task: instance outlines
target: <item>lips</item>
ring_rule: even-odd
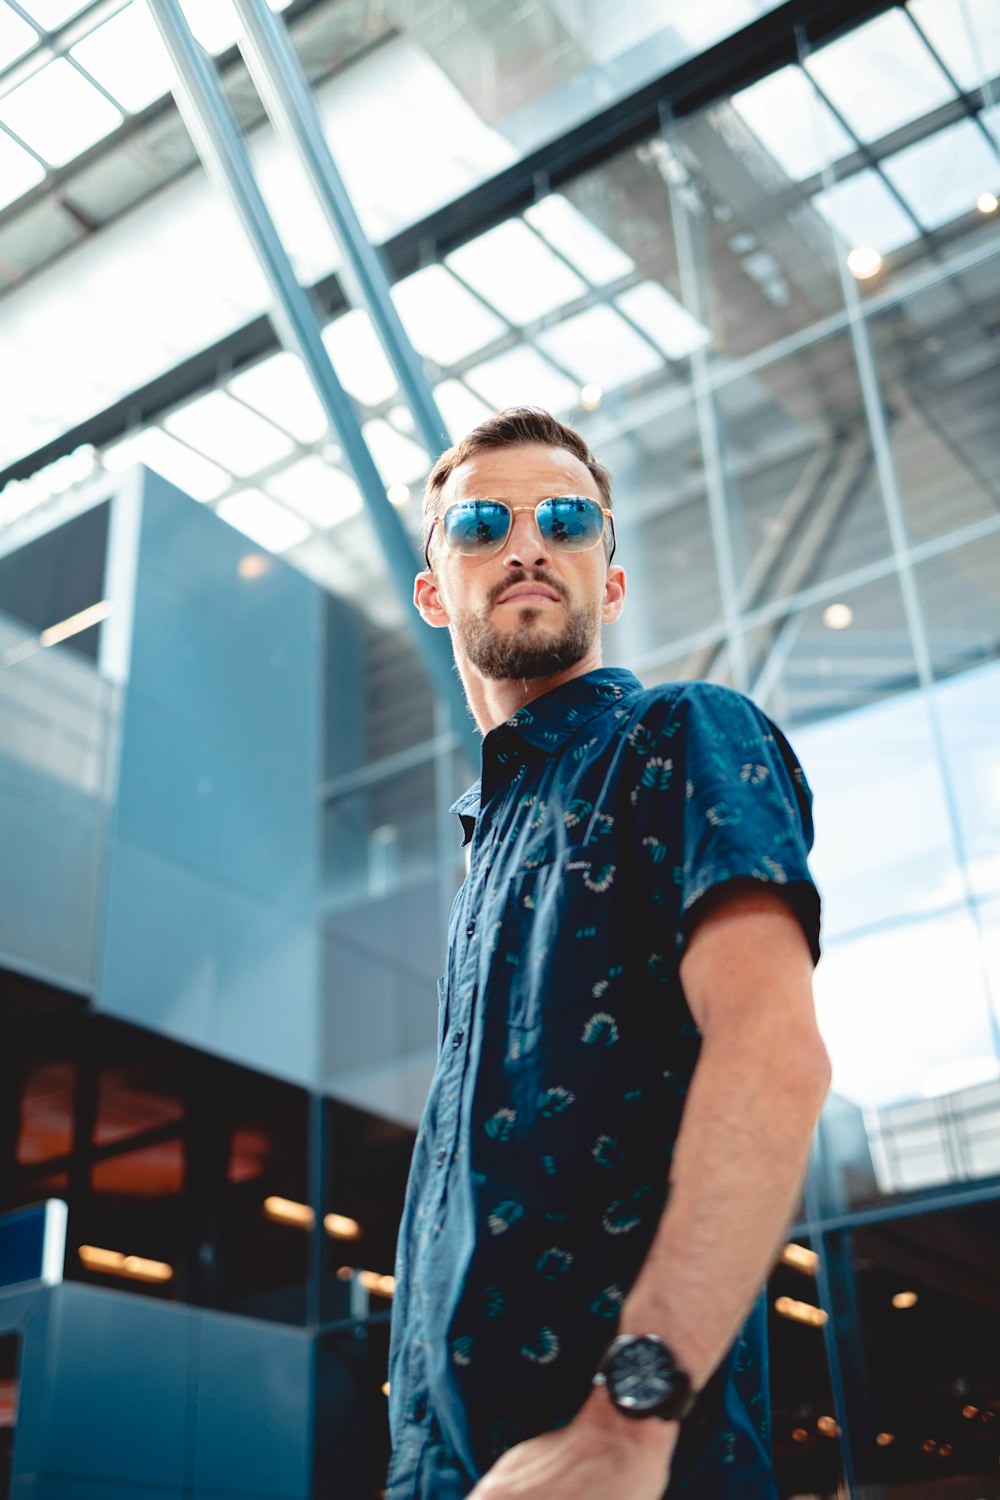
[[[558,596],[551,590],[540,584],[527,583],[516,585],[504,592],[498,600],[497,605],[520,599],[528,601],[534,599],[544,599],[555,602],[559,602]]]

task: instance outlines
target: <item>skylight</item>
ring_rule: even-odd
[[[341,383],[348,392],[365,405],[376,406],[389,399],[397,389],[396,378],[366,312],[360,308],[352,309],[335,320],[323,330],[322,337]]]
[[[45,170],[35,158],[0,130],[0,209],[12,202],[45,177]]]
[[[977,87],[1000,71],[1000,9],[995,0],[911,0],[909,10],[960,86],[967,91]]]
[[[883,172],[910,205],[923,225],[931,230],[974,209],[980,192],[1000,189],[1000,162],[972,120],[963,120],[893,155],[882,163]]]
[[[579,402],[579,386],[555,369],[533,346],[521,344],[467,371],[465,382],[497,410],[513,405],[538,405],[553,412],[573,409]]]
[[[374,419],[364,424],[362,431],[372,457],[387,487],[395,483],[409,484],[424,477],[429,467],[429,459],[423,448],[400,433],[383,419]]]
[[[511,322],[517,325],[530,323],[581,295],[587,290],[586,283],[520,220],[508,220],[446,256],[446,264]]]
[[[731,105],[791,180],[800,181],[821,171],[825,165],[854,149],[854,141],[819,95],[807,75],[797,66],[789,64],[732,96]]]
[[[852,176],[815,195],[811,201],[848,246],[869,246],[884,254],[913,241],[918,235],[917,229],[876,172],[868,170]]]
[[[265,482],[266,491],[294,510],[319,529],[327,529],[359,513],[363,508],[363,498],[354,480],[337,467],[327,463],[317,455],[311,455],[285,468]]]
[[[173,81],[173,70],[164,46],[146,10],[139,5],[130,4],[88,35],[72,49],[70,54],[127,110],[135,113],[170,91]]]
[[[623,250],[599,229],[562,194],[553,193],[525,211],[524,218],[594,286],[601,286],[631,273],[635,269],[634,262]]]
[[[681,360],[711,341],[709,331],[658,282],[645,281],[627,290],[615,299],[617,305],[662,351],[671,360]]]
[[[53,167],[63,165],[115,129],[122,121],[122,114],[65,59],[55,59],[0,100],[0,120]]]
[[[595,382],[607,391],[662,369],[662,357],[631,325],[609,306],[602,303],[539,333],[537,340],[539,346],[582,384]]]
[[[504,334],[509,326],[464,286],[443,265],[429,265],[393,286],[392,295],[405,328],[416,350],[444,368],[455,363]]]
[[[948,79],[904,12],[893,8],[808,56],[804,66],[861,140],[870,143],[955,97]]]
[[[311,529],[306,522],[256,489],[246,489],[219,502],[216,512],[221,518],[244,533],[260,546],[273,553],[281,553],[303,541],[311,534]]]
[[[449,379],[438,384],[434,389],[435,399],[453,440],[458,440],[492,414],[493,408],[471,392],[459,379]]]
[[[285,434],[223,392],[217,390],[201,396],[165,419],[164,426],[170,433],[240,477],[246,477],[294,452],[294,444]]]
[[[102,466],[109,472],[118,472],[138,463],[144,464],[196,500],[203,501],[214,499],[232,485],[231,476],[222,469],[157,428],[151,428],[136,435],[125,438],[105,449],[102,455]]]
[[[0,4],[0,69],[5,68],[29,50],[38,40],[37,32],[32,27],[5,4]]]
[[[329,425],[322,405],[298,356],[290,351],[281,351],[233,378],[227,387],[231,393],[288,432],[304,445],[317,442],[327,434]]]

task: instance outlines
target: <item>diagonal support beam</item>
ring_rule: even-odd
[[[307,80],[284,23],[264,0],[233,0],[243,29],[239,44],[246,66],[275,130],[301,162],[346,260],[338,274],[353,305],[366,308],[423,441],[433,460],[451,442],[421,361],[410,342],[390,294],[390,284],[377,251],[366,236],[323,132]]]
[[[416,649],[441,702],[446,705],[454,731],[474,767],[478,763],[480,738],[473,728],[453,663],[449,641],[443,632],[430,632],[419,620],[410,602],[414,574],[420,565],[416,550],[387,494],[364,439],[354,407],[338,379],[321,338],[318,320],[305,290],[299,284],[256,182],[240,132],[214,68],[192,36],[178,0],[145,0],[177,74],[174,92],[179,110],[206,170],[235,208],[273,294],[272,318],[281,343],[300,356],[359,486],[394,584],[404,603]]]

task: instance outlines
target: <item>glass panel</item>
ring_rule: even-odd
[[[6,1333],[0,1336],[0,1496],[7,1497],[10,1491],[13,1457],[13,1449],[17,1423],[20,1389],[19,1369],[21,1336],[16,1333]]]
[[[953,275],[930,289],[873,313],[869,325],[889,422],[900,489],[912,540],[918,543],[997,516],[1000,499],[996,413],[1000,390],[992,329],[1000,312],[1000,270],[995,259]]]
[[[433,869],[437,859],[437,825],[434,762],[429,760],[407,771],[378,781],[334,799],[325,808],[325,899],[327,906],[364,897],[380,898]]]
[[[20,1102],[20,1126],[16,1149],[16,1162],[25,1169],[70,1155],[73,1138],[73,1095],[76,1077],[76,1063],[72,1058],[51,1056],[23,1062],[19,1080]],[[13,1080],[7,1080],[8,1098],[14,1092]]]
[[[994,660],[1000,653],[1000,531],[976,542],[944,553],[918,565],[915,572],[926,624],[933,669],[937,677],[946,677],[983,662]]]
[[[953,799],[960,825],[967,876],[973,892],[982,894],[1000,891],[1000,690],[1000,665],[994,664],[961,674],[934,687]]]
[[[5,95],[0,103],[0,120],[27,145],[53,167],[64,165],[122,123],[120,111],[65,59],[56,59]]]
[[[748,633],[747,651],[751,672],[751,694],[785,730],[854,709],[917,686],[917,671],[897,577],[890,575],[860,588],[846,590],[831,600],[802,611],[780,615]]]
[[[833,1500],[841,1493],[842,1463],[822,1330],[829,1315],[820,1307],[816,1281],[816,1254],[808,1237],[801,1236],[786,1247],[768,1282],[768,1333],[772,1410],[772,1448],[779,1495],[784,1500],[808,1495],[813,1500]]]
[[[796,354],[722,386],[716,398],[724,467],[731,513],[731,536],[741,607],[747,611],[769,600],[789,595],[889,554],[891,547],[850,341],[845,334],[808,346]]]
[[[953,87],[903,10],[893,9],[810,54],[804,66],[859,141],[872,142],[954,97]]]
[[[315,1412],[314,1486],[316,1495],[349,1496],[354,1500],[376,1500],[383,1495],[390,1456],[390,1438],[388,1422],[388,1369],[389,1325],[384,1313],[380,1322],[374,1318],[319,1339],[317,1350]]]
[[[921,693],[906,693],[810,726],[796,727],[794,742],[815,798],[816,842],[811,861],[824,900],[823,927],[826,941],[904,915],[939,911],[962,899],[964,888],[926,702]]]
[[[980,1206],[922,1215],[856,1231],[851,1236],[845,1291],[851,1304],[850,1340],[860,1341],[859,1364],[869,1393],[868,1402],[859,1406],[858,1431],[852,1433],[858,1478],[862,1484],[877,1484],[887,1500],[927,1500],[940,1495],[977,1497],[991,1492],[1000,1458],[1000,1391],[995,1354],[1000,1338],[1000,1315],[992,1272],[1000,1246],[1000,1218],[996,1202]]]

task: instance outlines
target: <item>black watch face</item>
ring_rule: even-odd
[[[615,1404],[636,1412],[652,1411],[661,1406],[673,1393],[677,1383],[675,1365],[663,1345],[651,1339],[637,1338],[615,1352],[609,1360],[606,1375],[609,1391]]]

